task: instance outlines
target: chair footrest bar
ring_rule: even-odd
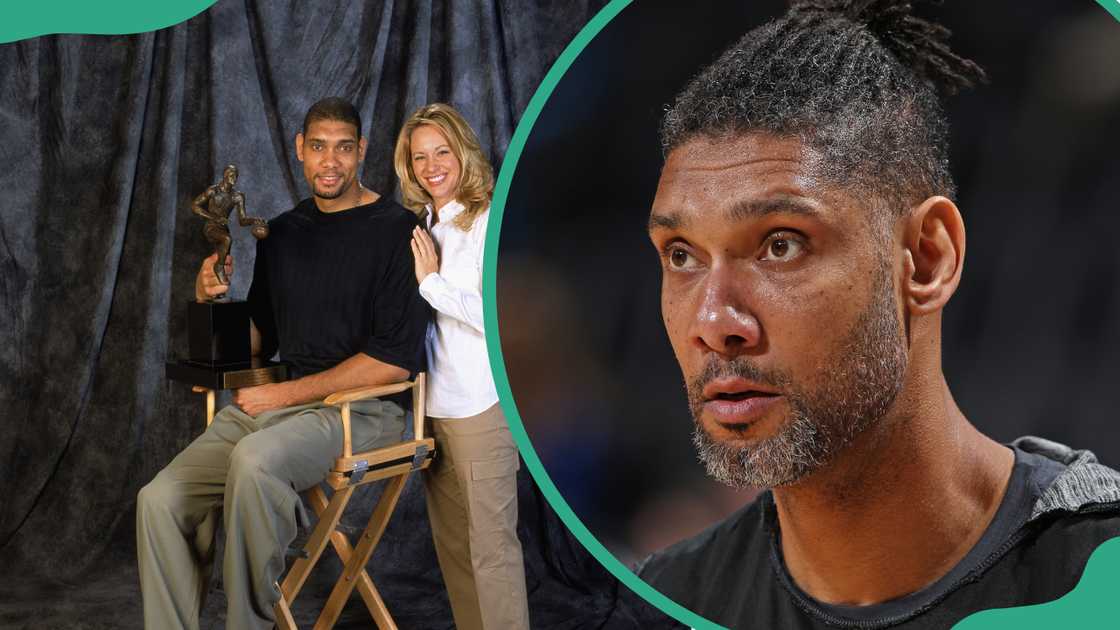
[[[433,458],[435,451],[427,447],[427,445],[420,445],[412,456],[407,456],[380,462],[370,465],[366,465],[341,473],[345,477],[349,478],[351,486],[359,483],[366,473],[378,470],[389,468],[403,464],[410,464],[413,470],[417,470],[423,467],[425,460],[429,460]]]

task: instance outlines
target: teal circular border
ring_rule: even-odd
[[[529,438],[514,401],[500,344],[497,305],[496,276],[502,217],[518,162],[532,128],[556,86],[581,52],[632,0],[611,0],[574,38],[547,73],[527,106],[509,144],[500,169],[491,206],[491,222],[486,236],[483,267],[483,292],[485,335],[488,340],[488,354],[501,405],[526,465],[544,495],[563,522],[583,546],[613,575],[628,588],[670,616],[698,630],[727,630],[721,626],[683,607],[644,582],[609,551],[587,528],[559,492],[544,468]],[[982,611],[962,620],[970,630],[984,628],[1007,628],[1011,618],[1000,616],[999,612],[1038,608],[1030,607]],[[1100,598],[1081,610],[1064,610],[1065,622],[1100,622],[1112,616],[1105,608],[1107,598]],[[1105,570],[1093,574],[1093,583],[1115,584],[1120,578],[1120,563],[1108,562]],[[1115,18],[1120,21],[1120,0],[1094,0]],[[1040,628],[1023,617],[1015,617],[1014,628]],[[1115,554],[1120,545],[1106,544],[1109,554]],[[1102,554],[1094,553],[1090,561],[1096,558],[1100,567]],[[1074,590],[1080,591],[1087,581],[1083,579]],[[1056,601],[1069,601],[1069,595]]]

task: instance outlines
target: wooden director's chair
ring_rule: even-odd
[[[281,598],[274,608],[279,630],[298,630],[291,612],[291,606],[328,543],[332,544],[344,567],[315,625],[315,630],[327,630],[334,626],[352,592],[356,588],[377,625],[382,630],[393,629],[397,627],[366,570],[365,566],[384,532],[410,473],[428,467],[435,453],[434,439],[424,437],[426,375],[420,372],[414,380],[337,392],[324,399],[325,404],[339,406],[343,425],[343,450],[325,481],[335,490],[329,500],[320,485],[308,490],[308,498],[319,519],[306,543],[280,586]],[[366,452],[352,453],[350,402],[390,395],[412,389],[413,412],[415,436],[413,440]],[[357,486],[382,479],[389,481],[355,547],[340,527],[340,520]],[[207,426],[213,421],[215,402],[215,390],[195,386],[193,391],[207,393]]]

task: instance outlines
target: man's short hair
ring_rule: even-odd
[[[306,134],[311,123],[323,120],[331,120],[349,123],[354,125],[357,131],[357,135],[361,137],[362,132],[361,117],[356,107],[347,100],[339,97],[327,97],[313,104],[306,113],[301,131]]]
[[[747,33],[688,84],[665,114],[660,132],[665,153],[694,138],[758,132],[797,137],[820,154],[822,164],[813,164],[813,173],[833,184],[860,189],[873,197],[869,206],[894,211],[886,216],[900,216],[913,205],[935,194],[953,197],[956,189],[949,170],[948,123],[937,92],[951,93],[987,79],[981,67],[952,53],[945,42],[950,30],[911,15],[911,0],[793,0],[787,14]]]

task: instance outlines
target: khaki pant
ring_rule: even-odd
[[[458,630],[520,630],[529,628],[529,620],[524,568],[520,543],[517,536],[517,487],[518,453],[500,406],[496,404],[479,415],[455,419],[431,418],[437,457],[424,476],[428,509],[438,559],[451,602],[455,624]]]
[[[280,596],[275,584],[285,567],[285,550],[297,534],[297,517],[306,520],[298,493],[323,480],[342,450],[342,426],[338,409],[315,403],[263,413],[255,418],[230,405],[219,412],[210,427],[140,491],[137,500],[137,545],[145,624],[148,630],[196,629],[212,563],[218,510],[222,509],[226,538],[222,577],[228,601],[227,629],[271,629],[274,618],[273,607]],[[404,411],[395,403],[375,400],[352,403],[352,436],[355,450],[367,450],[401,441],[405,424]]]

